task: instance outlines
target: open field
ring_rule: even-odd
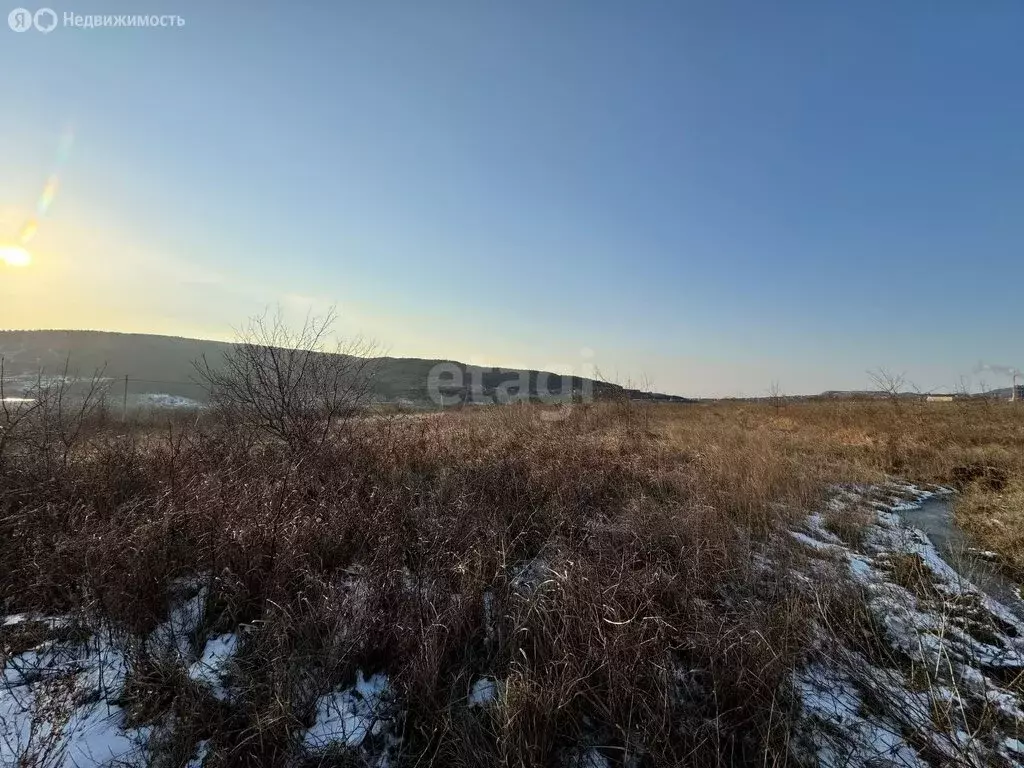
[[[0,137],[0,768],[1024,768],[1024,354],[1020,328],[1024,230],[1024,2],[471,2],[119,2],[9,8],[0,54],[5,110]]]
[[[0,455],[0,613],[9,615],[0,629],[7,699],[0,699],[0,754],[25,766],[86,764],[227,765],[875,765],[1021,764],[1019,706],[1024,690],[1024,656],[1011,618],[964,586],[887,511],[948,487],[957,489],[958,518],[1011,569],[1021,564],[1021,490],[1024,479],[1024,409],[989,403],[837,402],[655,405],[624,401],[555,407],[523,405],[461,409],[417,417],[354,417],[313,445],[257,437],[214,415],[133,426],[91,418],[9,438]]]

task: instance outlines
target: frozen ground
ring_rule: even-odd
[[[126,726],[123,711],[112,702],[124,685],[125,665],[122,656],[106,642],[67,643],[48,641],[9,660],[3,670],[3,686],[0,690],[0,765],[84,766],[107,765],[141,755],[149,735],[148,729],[133,729]],[[8,623],[7,627],[40,622],[39,618],[18,617]],[[54,620],[41,620],[52,625]]]
[[[378,673],[367,679],[360,669],[354,685],[326,694],[318,699],[314,724],[304,733],[303,746],[311,753],[323,752],[340,745],[362,752],[370,764],[383,768],[389,764],[391,755],[400,745],[400,739],[395,733],[396,721],[400,714],[395,704],[387,677]]]
[[[6,659],[0,691],[0,765],[88,768],[92,766],[149,765],[149,741],[157,731],[174,728],[170,721],[153,726],[133,727],[122,703],[131,661],[124,651],[134,646],[123,637],[91,633],[70,619],[17,614],[2,619],[6,642],[18,647],[37,637],[43,639],[31,648]],[[189,665],[188,676],[220,700],[227,696],[223,680],[238,642],[234,634],[213,637],[197,649],[195,641],[203,620],[206,592],[192,583],[183,582],[175,586],[181,597],[168,618],[151,633],[146,642],[156,656]]]
[[[850,578],[862,597],[867,616],[875,627],[870,643],[836,643],[838,634],[823,626],[819,657],[794,674],[794,687],[803,711],[798,737],[800,748],[823,766],[1024,765],[1024,710],[1024,623],[946,562],[924,534],[903,524],[900,515],[945,489],[926,490],[896,483],[886,489],[841,489],[824,515],[810,515],[803,529],[792,534],[808,551],[806,570],[809,585]],[[845,529],[828,521],[866,507],[870,510],[869,523],[849,542],[834,533]]]
[[[828,508],[810,516],[791,535],[796,553],[788,567],[810,595],[824,594],[824,587],[845,583],[873,630],[862,642],[841,627],[819,627],[820,642],[792,677],[792,698],[799,712],[793,750],[802,761],[823,766],[1024,766],[1024,622],[953,568],[922,533],[906,526],[900,515],[943,490],[894,484],[885,488],[838,488]],[[151,764],[150,745],[155,736],[175,727],[171,720],[133,727],[123,696],[131,664],[125,640],[84,631],[66,617],[0,616],[5,639],[22,638],[5,661],[0,696],[0,765],[93,766]],[[295,735],[298,753],[316,756],[347,749],[372,766],[393,765],[401,752],[403,712],[393,684],[384,673],[360,670],[355,679],[311,699],[311,727]],[[176,583],[175,609],[147,640],[154,652],[180,666],[189,680],[222,704],[232,702],[235,659],[245,649],[245,633],[204,631],[207,593],[197,582]],[[468,682],[463,707],[476,711],[501,706],[506,684],[501,680],[483,676]],[[522,564],[512,581],[516,590],[532,595],[562,576],[540,560]],[[586,741],[564,755],[564,764],[583,767],[616,764]],[[212,751],[209,741],[196,742],[188,766],[198,768]],[[856,529],[836,523],[856,513],[868,522]],[[489,593],[483,601],[488,620],[495,607]],[[358,576],[353,577],[352,596],[360,600]]]
[[[191,409],[200,409],[205,407],[204,404],[196,400],[181,396],[159,393],[146,393],[134,397],[136,407],[148,408]]]

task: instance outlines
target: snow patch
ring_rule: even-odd
[[[926,766],[902,736],[897,723],[864,714],[864,703],[853,681],[839,669],[817,664],[809,667],[796,676],[795,687],[803,705],[804,717],[813,727],[805,729],[803,736],[815,747],[820,768],[847,768],[885,764],[901,765],[913,768]]]
[[[43,764],[85,768],[126,761],[142,752],[150,734],[150,728],[126,729],[124,712],[114,703],[123,688],[126,670],[124,659],[110,644],[96,639],[87,644],[63,646],[48,643],[8,660],[3,669],[4,684],[0,691],[0,765]]]
[[[314,725],[305,732],[303,743],[310,751],[322,751],[336,744],[343,744],[349,747],[360,747],[372,736],[389,736],[395,716],[391,692],[387,677],[383,674],[375,674],[367,680],[360,669],[354,686],[322,696],[317,703]]]
[[[566,761],[567,768],[611,768],[611,762],[601,751],[594,747],[588,747],[584,749],[573,750]]]
[[[475,681],[470,692],[468,699],[468,705],[471,707],[484,707],[493,703],[499,697],[499,685],[494,679],[483,677]]]
[[[47,765],[56,768],[149,764],[148,746],[157,726],[128,728],[125,713],[119,705],[128,672],[128,663],[111,636],[96,634],[86,639],[46,639],[36,647],[5,660],[0,681],[0,765]],[[153,649],[187,659],[193,658],[192,642],[202,623],[206,599],[205,590],[183,582],[177,586],[178,598],[167,618],[150,636]],[[220,672],[234,652],[236,641],[233,635],[224,635],[207,642],[202,658],[189,668],[191,677],[220,687]],[[29,621],[43,621],[51,631],[72,624],[67,618],[17,614],[1,618],[5,628]],[[191,764],[199,765],[205,754],[202,750],[198,759]]]
[[[988,766],[997,755],[1009,765],[1024,766],[1004,737],[1018,734],[980,733],[963,720],[965,710],[989,711],[1010,723],[1024,720],[1020,695],[992,678],[994,671],[1024,669],[1024,622],[957,572],[941,555],[922,532],[904,525],[898,512],[912,509],[928,498],[949,493],[948,489],[925,490],[897,482],[884,488],[842,488],[828,505],[835,513],[870,500],[876,508],[874,521],[867,526],[856,551],[825,529],[822,516],[812,514],[792,538],[819,553],[800,582],[810,589],[821,588],[821,559],[834,562],[832,577],[847,575],[862,588],[866,605],[894,653],[885,666],[878,666],[846,647],[831,647],[827,655],[793,674],[793,689],[803,705],[798,740],[821,766],[925,765],[917,751],[923,744],[961,765]],[[944,722],[935,722],[934,704],[949,704]],[[920,672],[912,684],[905,673],[906,663]],[[896,564],[911,568],[911,577],[897,577]],[[835,639],[825,630],[820,641],[825,649]]]
[[[225,700],[228,696],[224,683],[228,665],[237,651],[238,639],[237,634],[229,633],[212,638],[207,641],[201,658],[190,666],[188,674],[191,679],[209,686],[218,699]]]
[[[193,643],[203,621],[207,598],[207,587],[196,587],[192,582],[182,582],[176,585],[176,590],[181,597],[172,607],[166,620],[154,629],[150,637],[150,642],[157,651],[166,655],[175,655],[183,661],[190,661],[195,658]],[[191,592],[191,597],[183,597]]]
[[[180,409],[199,409],[206,408],[204,404],[198,401],[185,397],[161,393],[145,393],[137,396],[136,402],[139,407]]]
[[[196,745],[195,754],[191,760],[187,764],[187,768],[202,768],[203,765],[209,753],[209,740],[203,740]]]

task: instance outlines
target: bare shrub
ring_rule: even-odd
[[[22,458],[22,470],[52,474],[57,467],[65,468],[75,449],[89,428],[102,424],[106,416],[106,397],[109,383],[101,368],[88,377],[81,377],[70,368],[70,358],[66,358],[63,370],[57,375],[47,375],[40,370],[34,383],[22,392],[22,397],[8,399],[4,377],[4,364],[0,357],[0,469],[15,456]]]
[[[768,399],[775,410],[777,414],[785,404],[786,400],[786,395],[781,386],[777,380],[773,380],[768,389]]]
[[[880,367],[868,372],[868,376],[875,385],[878,391],[883,394],[897,407],[899,407],[900,397],[903,393],[907,383],[905,374],[901,373],[897,373],[885,367]]]
[[[324,317],[308,316],[300,329],[291,331],[279,310],[252,318],[231,350],[219,362],[197,361],[195,367],[211,401],[226,424],[251,440],[261,436],[279,439],[293,451],[320,447],[338,429],[368,403],[373,369],[373,345],[358,339],[337,343],[333,349],[328,347],[328,340],[336,319],[333,309]]]
[[[888,465],[884,438],[893,414],[871,403],[787,403],[783,431],[771,404],[644,405],[643,421],[617,403],[592,403],[553,421],[536,405],[466,409],[396,420],[342,407],[317,410],[312,420],[278,384],[278,404],[255,410],[225,401],[230,423],[199,422],[98,427],[47,475],[22,476],[9,464],[2,477],[11,492],[0,496],[0,600],[7,610],[74,611],[123,634],[131,665],[125,703],[138,722],[158,722],[172,715],[181,728],[164,742],[168,763],[181,764],[198,740],[209,740],[210,765],[279,764],[307,758],[296,739],[312,721],[317,697],[350,685],[359,671],[386,673],[402,704],[403,760],[448,765],[555,764],[582,743],[613,759],[653,765],[786,765],[792,709],[787,676],[811,648],[813,620],[835,633],[853,623],[866,650],[876,628],[837,613],[850,599],[826,610],[790,583],[784,553],[771,549],[780,532],[819,503],[829,483],[877,481]],[[1022,470],[1024,413],[909,409],[901,437],[908,480],[938,483],[973,461],[1000,468],[1012,490]],[[204,621],[187,639],[195,654],[208,636],[234,632],[242,639],[234,662],[231,700],[214,700],[183,673],[190,658],[167,663],[143,645],[180,599],[182,582],[206,588]],[[466,691],[483,676],[503,684],[493,707],[468,708]],[[275,346],[241,373],[288,365],[285,347]],[[0,637],[14,654],[35,640],[34,629]],[[907,562],[903,582],[926,593],[915,564]],[[845,537],[856,538],[856,517],[834,524]],[[769,572],[759,567],[768,553],[778,565]]]

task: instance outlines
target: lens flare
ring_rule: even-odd
[[[26,267],[30,265],[32,261],[31,255],[24,247],[13,245],[8,246],[0,246],[0,261],[10,267]]]
[[[37,203],[37,216],[43,216],[53,203],[57,193],[59,182],[58,175],[54,174],[49,177]]]
[[[34,238],[39,228],[40,221],[46,216],[56,197],[60,183],[59,173],[69,156],[74,142],[74,133],[70,127],[63,134],[59,144],[53,169],[36,203],[35,212],[26,222],[22,228],[16,246],[0,246],[0,261],[10,266],[28,266],[31,262],[31,255],[25,248]]]
[[[27,221],[23,228],[18,241],[23,245],[28,245],[34,237],[38,229],[38,220],[34,217]]]

